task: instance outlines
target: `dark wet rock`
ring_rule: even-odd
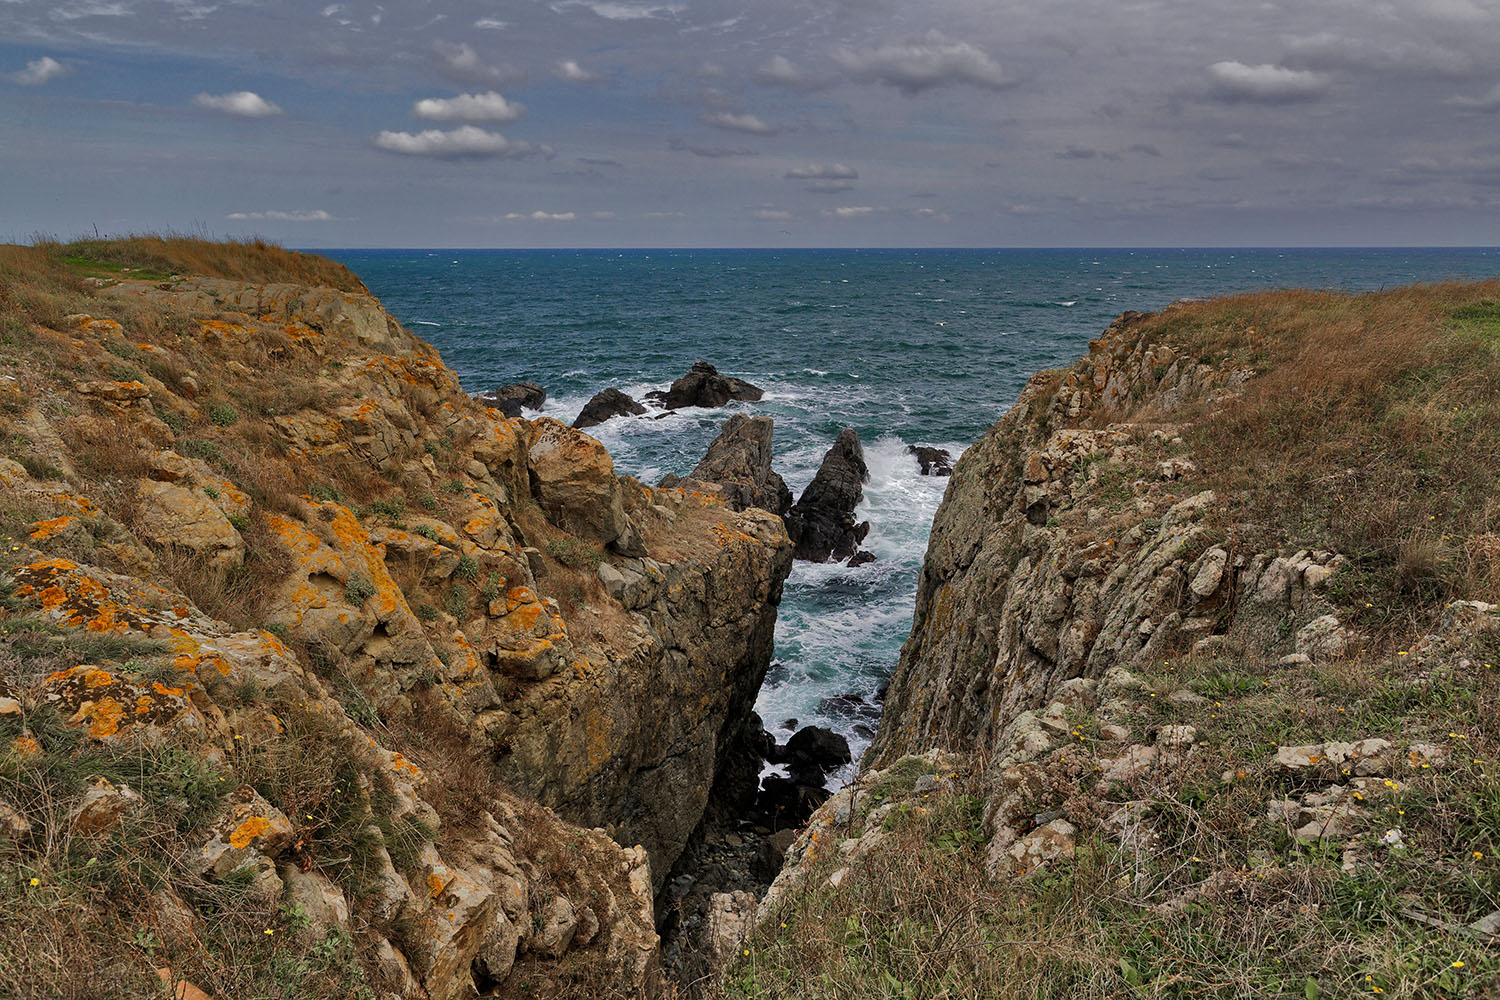
[[[523,409],[540,410],[546,399],[546,390],[537,383],[524,381],[496,388],[475,398],[480,404],[498,409],[507,417],[519,417]]]
[[[784,720],[783,720],[779,728],[793,733],[797,728],[799,724],[799,720],[796,718],[789,718]]]
[[[928,446],[908,445],[908,452],[916,457],[922,475],[928,475],[944,477],[951,476],[953,471],[951,454],[946,450]]]
[[[675,381],[666,393],[651,393],[648,398],[656,399],[665,409],[677,409],[690,406],[707,407],[720,407],[731,401],[759,401],[763,396],[763,390],[741,379],[721,375],[713,365],[700,360],[682,377]]]
[[[869,701],[857,694],[847,693],[821,699],[818,706],[821,714],[843,720],[864,720],[872,723],[878,722],[880,715],[879,705]]]
[[[847,566],[852,567],[858,567],[876,561],[877,557],[873,553],[866,550],[858,550],[848,561]]]
[[[782,749],[782,755],[792,780],[800,783],[821,785],[826,775],[840,767],[851,762],[852,756],[846,739],[841,735],[822,727],[810,726],[797,731]]]
[[[575,429],[595,426],[617,416],[640,415],[646,412],[645,408],[628,395],[613,387],[603,390],[590,399],[572,425]]]
[[[794,543],[794,558],[814,562],[841,561],[854,555],[869,530],[869,522],[855,523],[852,512],[863,497],[862,486],[869,476],[858,434],[847,428],[841,432],[825,456],[817,474],[797,502],[785,515],[787,530]]]
[[[660,482],[663,487],[689,486],[693,483],[716,484],[729,507],[738,511],[757,506],[783,517],[792,505],[792,497],[781,476],[771,469],[774,420],[768,417],[735,414],[724,425],[720,433],[710,445],[704,458],[687,477],[667,476]]]
[[[757,811],[763,822],[773,830],[782,830],[803,825],[817,807],[827,800],[831,793],[821,786],[800,782],[795,779],[771,775],[763,779],[761,792],[757,800]]]
[[[786,854],[797,837],[796,829],[788,827],[764,837],[759,843],[753,871],[757,877],[771,882],[780,871]]]

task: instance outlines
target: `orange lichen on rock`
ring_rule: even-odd
[[[32,541],[45,541],[65,530],[78,522],[78,518],[70,515],[65,515],[51,519],[35,522],[29,536]]]
[[[251,816],[238,825],[229,837],[229,845],[236,850],[246,848],[256,838],[266,833],[270,828],[271,824],[269,820],[261,816]]]

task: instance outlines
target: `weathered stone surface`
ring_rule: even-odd
[[[294,827],[284,814],[252,789],[242,786],[234,795],[210,828],[211,836],[199,852],[197,870],[211,878],[220,878],[245,865],[256,865],[267,859],[273,860],[290,845],[295,835]]]
[[[759,401],[763,396],[763,390],[741,379],[721,375],[713,365],[700,360],[682,377],[673,382],[669,390],[663,394],[656,394],[666,410],[693,406],[702,407],[720,407],[732,400],[745,401]]]
[[[596,426],[614,417],[645,414],[646,408],[618,389],[611,387],[600,391],[587,402],[571,426],[580,429]]]
[[[774,422],[772,418],[734,414],[724,425],[720,433],[710,445],[705,456],[684,480],[670,475],[661,482],[663,487],[687,486],[688,480],[718,484],[727,505],[736,510],[758,507],[779,515],[785,515],[792,503],[792,497],[782,478],[772,470],[772,441]]]
[[[628,555],[645,555],[639,537],[628,520],[619,483],[610,457],[599,441],[545,418],[536,422],[528,453],[533,495],[552,521],[565,530],[586,538],[596,538]]]
[[[101,776],[95,776],[89,779],[89,787],[71,814],[71,824],[73,832],[84,836],[93,836],[107,833],[143,802],[140,795],[124,784],[116,785]]]
[[[862,485],[869,477],[857,431],[845,428],[825,455],[816,476],[785,516],[788,532],[795,544],[794,557],[812,562],[841,561],[853,556],[869,529],[868,521],[855,525],[853,513],[863,496]]]
[[[213,562],[226,567],[244,556],[244,541],[222,509],[204,493],[170,483],[145,480],[139,484],[138,493],[141,503],[142,532],[158,545],[181,547],[206,557]]]
[[[907,452],[915,456],[922,475],[929,476],[947,477],[952,475],[952,456],[947,450],[929,446],[908,445]]]

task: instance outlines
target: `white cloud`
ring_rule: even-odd
[[[335,217],[328,212],[322,209],[309,211],[294,211],[272,210],[249,212],[238,212],[227,214],[226,219],[237,221],[256,221],[260,220],[298,222],[318,222],[335,221]]]
[[[751,213],[755,219],[766,221],[789,221],[794,217],[791,211],[766,207],[753,209]]]
[[[50,16],[56,21],[67,22],[93,17],[124,17],[134,14],[126,4],[118,2],[100,2],[100,0],[85,0],[81,2],[59,5],[50,12]]]
[[[486,17],[478,19],[474,23],[474,27],[483,30],[504,30],[509,27],[509,22],[494,18]]]
[[[501,134],[466,125],[453,130],[428,130],[418,133],[383,131],[375,137],[375,146],[394,153],[443,158],[522,157],[539,153],[550,154],[551,150],[547,146],[509,140]]]
[[[506,214],[503,218],[508,221],[535,221],[558,222],[570,222],[576,220],[576,213],[571,211],[554,213],[539,210],[529,213],[512,212]]]
[[[843,220],[863,218],[884,210],[871,206],[841,206],[836,208],[823,210],[821,214],[826,217]]]
[[[66,75],[70,72],[70,68],[47,55],[27,63],[24,69],[8,75],[10,79],[17,83],[28,86],[37,86]]]
[[[565,59],[558,62],[556,68],[556,74],[559,78],[571,82],[591,82],[598,79],[597,75],[583,68],[575,59]]]
[[[551,8],[557,14],[571,8],[582,7],[607,20],[618,21],[644,20],[671,16],[681,12],[687,8],[680,5],[658,5],[625,3],[612,0],[566,0],[564,2],[553,4]]]
[[[521,74],[509,65],[487,63],[469,43],[451,43],[439,41],[433,44],[433,53],[438,70],[451,78],[464,82],[495,85],[514,82],[521,78]]]
[[[262,118],[284,113],[280,107],[251,91],[241,91],[217,95],[198,93],[193,102],[196,106],[234,116],[249,118]]]
[[[752,113],[734,113],[726,111],[706,112],[698,117],[701,122],[712,127],[755,134],[766,135],[773,134],[778,130]]]
[[[966,42],[953,40],[934,30],[921,37],[889,42],[875,48],[856,50],[845,47],[836,48],[832,54],[835,63],[854,79],[884,83],[912,95],[939,86],[964,83],[988,89],[999,89],[1010,85],[999,64],[983,51]]]
[[[803,181],[808,190],[825,193],[834,193],[852,189],[859,176],[857,169],[841,163],[827,163],[789,169],[783,175],[785,179]]]
[[[520,119],[525,113],[525,107],[517,102],[508,100],[496,91],[481,93],[464,93],[452,98],[430,98],[417,101],[413,106],[413,114],[420,118],[441,121],[503,122],[513,122]]]
[[[1497,84],[1484,94],[1477,97],[1456,96],[1445,102],[1451,106],[1483,112],[1493,112],[1500,111],[1500,84]]]
[[[814,90],[826,85],[826,81],[822,81],[798,67],[783,55],[776,55],[752,74],[754,80],[764,85],[781,87],[797,90]]]
[[[1236,61],[1222,61],[1209,66],[1209,73],[1219,97],[1224,100],[1275,104],[1315,99],[1326,91],[1331,81],[1327,75],[1313,71],[1295,70],[1272,64],[1249,65]]]

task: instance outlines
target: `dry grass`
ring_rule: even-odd
[[[319,256],[290,251],[259,238],[212,240],[173,234],[134,234],[102,239],[77,239],[64,243],[48,239],[35,241],[34,248],[49,259],[61,263],[82,274],[98,277],[136,277],[164,280],[172,276],[202,276],[257,283],[278,282],[331,287],[350,292],[367,292],[365,286],[344,266]]]
[[[1500,286],[1500,282],[1424,285],[1362,295],[1304,292],[1272,292],[1178,305],[1141,323],[1144,340],[1169,344],[1210,365],[1234,365],[1255,371],[1241,398],[1212,411],[1207,403],[1162,415],[1145,406],[1099,419],[1194,421],[1187,433],[1190,455],[1203,471],[1204,485],[1237,500],[1226,518],[1261,526],[1261,536],[1247,541],[1269,547],[1335,549],[1353,560],[1337,588],[1362,628],[1387,636],[1412,630],[1450,599],[1500,596],[1500,563],[1482,540],[1500,531]]]

